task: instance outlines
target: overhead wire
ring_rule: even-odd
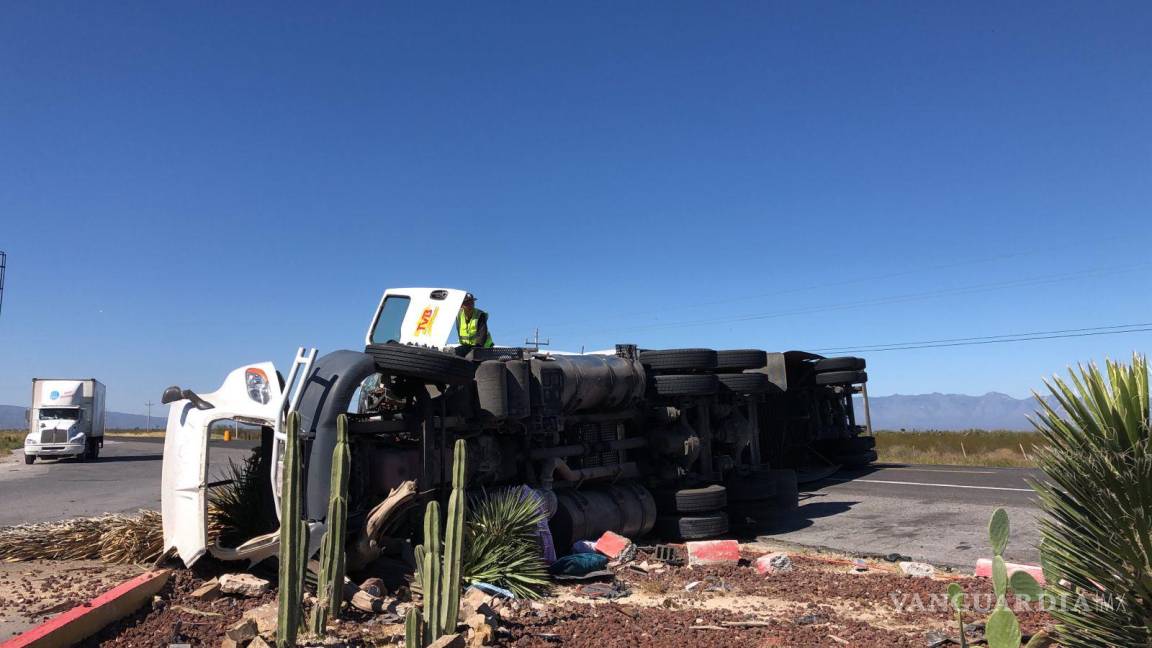
[[[987,336],[868,345],[830,347],[813,349],[812,352],[821,354],[868,353],[933,348],[970,346],[1057,339],[1148,332],[1152,332],[1152,322],[1144,323],[1106,326],[1006,334]]]

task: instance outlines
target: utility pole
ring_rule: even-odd
[[[534,338],[525,340],[525,345],[530,345],[537,351],[539,351],[541,346],[546,346],[550,344],[550,340],[541,340],[539,334],[539,328],[537,327],[534,334]]]
[[[2,312],[3,299],[6,264],[6,252],[0,250],[0,312]]]
[[[155,404],[149,400],[146,404],[148,409],[147,418],[147,428],[149,432],[152,431],[151,414],[151,407]]]

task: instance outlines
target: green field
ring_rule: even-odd
[[[882,430],[875,433],[879,462],[891,463],[997,466],[1002,467],[1034,467],[1035,451],[1044,445],[1043,437],[1037,433],[1000,430],[934,431],[908,432]]]

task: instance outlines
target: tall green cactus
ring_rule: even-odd
[[[461,585],[461,565],[466,497],[466,441],[457,439],[454,450],[452,491],[449,498],[447,521],[443,543],[441,537],[440,507],[436,501],[429,502],[426,508],[424,524],[424,544],[416,549],[423,599],[423,622],[411,613],[406,621],[406,648],[415,648],[432,643],[443,635],[455,632],[458,620]]]
[[[333,452],[330,483],[331,492],[326,521],[327,527],[321,546],[321,564],[317,582],[317,601],[311,616],[311,632],[316,635],[323,635],[328,620],[339,616],[342,599],[345,568],[345,541],[347,528],[349,467],[350,463],[350,453],[347,441],[347,417],[342,413],[337,420],[337,437]]]
[[[278,603],[277,645],[282,648],[295,646],[300,624],[301,604],[308,539],[307,524],[302,520],[301,503],[301,470],[299,452],[299,415],[292,411],[287,418],[285,430],[287,436],[283,458],[281,497],[281,510]]]

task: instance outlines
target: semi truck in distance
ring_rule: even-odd
[[[97,460],[102,445],[105,429],[105,385],[93,378],[83,379],[55,379],[33,378],[32,404],[28,412],[29,430],[24,443],[25,464],[33,464],[37,458],[52,458],[75,457],[83,461]]]

